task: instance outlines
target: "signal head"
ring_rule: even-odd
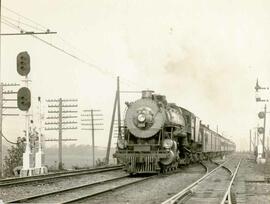
[[[259,127],[258,129],[258,133],[261,134],[265,133],[264,132],[264,127]]]
[[[27,76],[29,74],[30,70],[30,56],[25,50],[24,52],[20,52],[17,56],[17,72],[22,76]]]
[[[20,88],[17,94],[17,105],[20,110],[24,111],[28,111],[31,106],[31,94],[30,90],[26,87],[21,87],[23,88]]]

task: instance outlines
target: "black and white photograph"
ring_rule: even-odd
[[[13,203],[33,203],[60,204],[75,203],[108,204],[270,204],[270,6],[270,1],[266,0],[79,0],[0,0],[0,204]]]

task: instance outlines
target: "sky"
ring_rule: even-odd
[[[193,0],[188,1],[178,0],[163,1],[159,0],[138,1],[124,0],[58,0],[54,1],[42,0],[2,0],[2,13],[4,21],[2,24],[2,33],[19,32],[4,23],[10,22],[28,31],[37,31],[44,27],[57,32],[56,35],[37,36],[59,47],[81,59],[80,61],[30,36],[2,36],[1,71],[1,78],[3,82],[10,82],[23,84],[22,79],[16,72],[16,55],[22,51],[28,51],[31,57],[31,70],[30,75],[33,104],[31,112],[34,116],[34,124],[36,124],[37,106],[37,97],[41,95],[43,113],[47,113],[47,104],[44,99],[65,98],[78,98],[79,110],[88,109],[101,109],[104,116],[104,130],[96,132],[96,146],[107,146],[110,123],[116,87],[116,76],[120,76],[121,84],[121,90],[130,91],[139,91],[143,89],[150,89],[166,96],[168,100],[188,109],[199,117],[204,124],[209,124],[212,129],[217,129],[225,136],[235,141],[239,150],[249,149],[249,130],[263,123],[257,119],[257,112],[263,109],[263,103],[256,103],[254,86],[258,77],[262,85],[269,86],[270,66],[270,12],[270,2],[266,0],[253,1],[249,0],[209,0],[205,1]],[[20,117],[8,117],[3,119],[3,132],[10,140],[15,141],[17,136],[21,135],[24,128],[24,113],[18,111]],[[77,130],[64,131],[63,138],[77,138],[76,144],[90,144],[91,132]],[[141,94],[121,94],[121,112],[123,117],[125,109],[124,101],[133,101],[139,98]],[[57,131],[45,131],[46,138],[57,138]],[[262,97],[269,97],[269,92],[264,92]],[[31,24],[33,28],[27,27],[23,23]],[[21,16],[29,18],[37,23],[27,20]],[[17,15],[9,10],[15,11],[23,16]],[[269,135],[269,127],[266,134]]]

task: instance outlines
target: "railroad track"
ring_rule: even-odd
[[[50,202],[57,203],[77,203],[86,199],[88,199],[98,195],[128,186],[137,183],[145,181],[156,176],[142,177],[131,177],[127,175],[123,176],[110,179],[100,181],[93,183],[78,186],[64,189],[62,190],[56,191],[35,195],[14,200],[6,201],[8,203],[52,203]]]
[[[114,190],[123,188],[136,183],[142,182],[147,180],[159,176],[157,175],[145,177],[131,177],[127,175],[118,177],[99,181],[98,182],[81,185],[60,190],[43,193],[20,198],[18,199],[6,201],[8,203],[52,203],[50,202],[57,203],[76,203],[81,202],[88,201],[96,196],[110,192]],[[203,163],[200,164],[205,168],[206,173],[208,171],[208,167]],[[179,173],[178,171],[170,173]]]
[[[118,165],[119,166],[109,166],[96,168],[90,169],[85,169],[72,171],[60,172],[49,174],[40,175],[28,177],[22,177],[6,179],[1,179],[0,182],[0,188],[3,187],[14,185],[29,184],[31,183],[45,181],[54,179],[71,177],[76,176],[90,174],[99,173],[109,171],[113,171],[122,169],[122,166]]]
[[[230,192],[231,194],[231,188],[238,170],[241,163],[240,159],[233,173],[229,167],[223,166],[230,162],[234,162],[236,161],[231,159],[224,162],[220,164],[215,168],[212,171],[208,172],[202,177],[178,193],[165,201],[162,204],[190,203],[219,203],[223,204],[228,203],[225,201],[231,201]]]

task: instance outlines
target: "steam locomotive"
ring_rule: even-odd
[[[146,90],[142,92],[142,98],[130,103],[126,102],[127,108],[125,115],[123,130],[123,134],[118,138],[116,151],[114,156],[120,163],[124,164],[126,171],[131,174],[144,173],[155,173],[171,171],[176,169],[180,165],[186,165],[190,163],[218,156],[223,156],[234,151],[236,147],[232,141],[222,136],[205,125],[201,123],[200,119],[191,112],[173,103],[168,103],[165,96],[156,94],[152,91]]]

